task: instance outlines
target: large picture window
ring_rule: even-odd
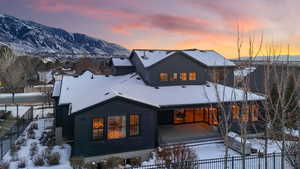
[[[189,75],[189,80],[196,80],[197,76],[196,78],[196,72],[190,72]]]
[[[117,139],[126,137],[126,116],[109,116],[108,119],[108,129],[107,138],[110,139]]]
[[[259,108],[257,104],[254,104],[250,106],[251,110],[250,109],[251,115],[251,121],[258,121],[259,112]]]
[[[171,82],[172,81],[176,81],[178,78],[178,74],[176,73],[172,73],[170,77]]]
[[[187,80],[187,73],[180,73],[180,80],[185,81]]]
[[[130,136],[135,136],[139,135],[140,130],[139,127],[140,123],[139,125],[140,121],[140,116],[136,114],[132,114],[131,116],[130,114]]]
[[[160,73],[160,81],[168,81],[168,74],[166,73]]]
[[[92,122],[93,131],[92,135],[93,133],[93,140],[100,140],[104,138],[104,119],[102,118],[94,118]]]

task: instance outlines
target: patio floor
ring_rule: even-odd
[[[159,126],[159,143],[162,144],[183,143],[196,141],[201,140],[206,140],[215,139],[220,137],[220,135],[216,126],[212,126],[205,123],[194,123],[196,124],[191,124],[171,125],[163,125]]]

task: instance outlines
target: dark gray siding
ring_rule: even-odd
[[[113,69],[113,75],[123,75],[135,72],[135,67],[133,66],[114,66]]]
[[[87,110],[83,112],[78,113],[75,118],[75,126],[74,130],[75,134],[75,138],[73,148],[73,155],[78,156],[93,156],[124,152],[153,148],[155,147],[157,135],[157,120],[156,113],[157,112],[142,104],[128,101],[124,99],[119,98],[115,98],[106,103],[96,106]],[[107,116],[122,115],[128,115],[131,113],[135,113],[140,114],[140,136],[128,137],[121,139],[109,140],[105,139],[101,141],[92,141],[92,118],[103,117],[107,120]],[[128,125],[128,119],[127,121],[127,127]]]
[[[148,70],[144,68],[144,66],[142,62],[140,61],[138,57],[135,53],[136,52],[133,52],[130,58],[131,63],[135,66],[135,69],[137,73],[141,76],[146,84],[148,84],[149,80],[150,82]]]
[[[67,104],[63,105],[58,105],[56,108],[55,113],[56,121],[55,119],[56,127],[62,127],[62,134],[64,138],[68,140],[72,140],[73,138],[73,133],[74,121],[73,116],[69,116],[68,113],[69,109],[69,105]]]
[[[213,77],[213,72],[217,71],[220,72],[224,73],[224,79],[223,81],[219,81],[218,83],[223,85],[230,86],[234,86],[234,71],[235,67],[210,67],[209,70],[209,77],[208,81],[213,82],[214,82]]]
[[[148,67],[149,71],[149,79],[148,84],[152,85],[153,86],[160,86],[179,85],[193,85],[204,84],[208,79],[208,72],[207,68],[191,58],[182,53],[178,52],[171,56],[150,67]],[[187,73],[187,77],[189,72],[196,72],[197,76],[197,80],[193,80],[192,82],[191,80],[181,81],[179,78],[181,71]],[[168,73],[169,75],[173,73],[178,73],[178,80],[174,81],[160,81],[160,73]]]

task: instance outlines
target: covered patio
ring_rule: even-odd
[[[220,138],[220,135],[217,126],[210,125],[206,123],[193,123],[189,124],[169,125],[160,125],[159,128],[159,145],[170,144],[186,143],[195,141],[204,140],[203,141],[216,139]]]

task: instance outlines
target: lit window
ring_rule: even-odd
[[[232,117],[234,120],[238,120],[239,119],[240,111],[240,107],[236,105],[232,105],[232,109],[231,107],[232,111]]]
[[[244,110],[243,108],[244,111],[242,111],[241,116],[242,123],[243,122],[248,122],[249,118],[249,106],[244,106]]]
[[[93,140],[99,140],[104,138],[104,119],[102,118],[97,118],[93,119],[93,125],[92,123],[93,129]]]
[[[255,104],[250,106],[251,110],[250,109],[251,113],[251,121],[258,121],[259,111],[258,105]]]
[[[186,81],[187,79],[187,73],[180,73],[180,80]]]
[[[168,81],[168,74],[166,73],[160,73],[160,81]]]
[[[108,117],[108,136],[107,134],[108,139],[117,139],[126,137],[126,116],[112,116]]]
[[[170,77],[170,80],[173,81],[177,80],[178,78],[178,74],[177,73],[173,73]]]
[[[218,109],[214,107],[210,107],[209,110],[209,120],[210,118],[209,123],[213,125],[218,125],[219,124],[218,117]]]
[[[189,80],[196,80],[196,73],[195,72],[191,72],[190,74],[189,72]]]
[[[138,115],[130,115],[130,136],[135,136],[139,135],[139,126],[140,116]]]

